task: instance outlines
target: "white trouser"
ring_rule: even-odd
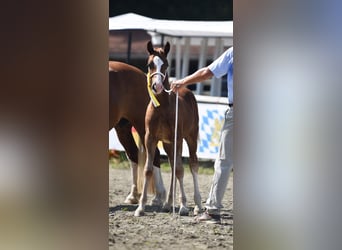
[[[226,111],[225,116],[225,120],[223,126],[221,130],[219,150],[219,153],[215,161],[214,169],[214,173],[210,190],[208,198],[205,205],[207,209],[212,210],[219,210],[223,207],[222,202],[223,197],[228,183],[228,179],[231,171],[233,167],[233,149],[233,106]]]

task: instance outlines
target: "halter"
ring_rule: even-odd
[[[161,106],[160,105],[160,104],[157,99],[152,90],[151,81],[152,76],[151,75],[149,71],[147,74],[147,89],[152,102],[154,106],[155,107]],[[153,73],[152,75],[156,73],[159,73],[157,72]]]
[[[151,74],[150,77],[151,78],[155,75],[161,75],[163,79],[162,78],[163,85],[163,89],[165,92],[170,94],[172,91],[171,89],[167,90],[164,85],[164,82],[167,75],[162,73],[163,72],[155,72]]]
[[[166,77],[166,74],[164,74],[161,72],[152,72],[154,73],[150,74],[150,78],[151,78],[155,75],[161,75],[163,79],[163,81],[162,79],[163,83]]]
[[[162,78],[162,82],[164,83],[165,80],[167,75],[162,73],[163,72],[153,72],[152,74],[149,72],[148,71],[147,78],[147,86],[148,92],[154,106],[155,107],[161,106],[157,99],[155,95],[152,90],[152,87],[151,80],[154,75],[160,75]],[[166,93],[171,94],[172,90],[171,89],[167,90],[163,84],[163,89]]]

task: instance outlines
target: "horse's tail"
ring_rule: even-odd
[[[144,167],[146,159],[146,153],[140,138],[138,140],[138,151],[139,149],[138,156],[138,162],[137,181],[137,190],[140,195],[143,189],[144,177]],[[154,194],[156,193],[155,182],[153,175],[151,179],[150,177],[150,181],[147,192],[150,194]]]

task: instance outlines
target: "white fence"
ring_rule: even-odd
[[[197,154],[198,158],[205,159],[215,159],[218,153],[219,139],[221,128],[223,124],[225,112],[228,109],[227,98],[219,97],[201,96],[195,95],[198,103],[199,115],[199,141],[197,150]],[[117,137],[114,128],[109,133],[109,149],[113,149],[117,150],[122,151],[124,150]],[[182,155],[185,157],[189,157],[188,148],[185,142],[183,142],[183,151]],[[162,144],[157,144],[160,150],[162,155],[166,154],[162,148]],[[135,138],[139,138],[136,132],[133,132]]]

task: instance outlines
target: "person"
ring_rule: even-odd
[[[222,203],[223,197],[227,186],[230,173],[233,167],[232,149],[233,145],[233,47],[229,47],[222,55],[212,62],[209,66],[198,69],[197,71],[181,79],[175,81],[171,83],[171,88],[173,92],[176,92],[178,88],[184,87],[187,85],[203,81],[213,77],[220,78],[227,74],[228,104],[228,108],[225,114],[225,118],[223,126],[221,130],[219,146],[219,152],[214,165],[214,173],[208,198],[205,204],[205,212],[196,217],[196,221],[200,222],[219,223],[221,222],[220,209],[223,208]]]

